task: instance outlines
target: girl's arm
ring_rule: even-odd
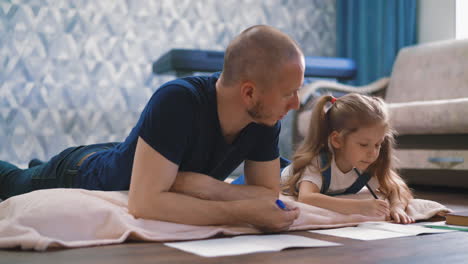
[[[389,195],[388,199],[391,207],[397,207],[402,209],[405,210],[408,205],[408,201],[406,200],[400,199],[400,198],[396,192],[393,192]]]
[[[383,200],[372,199],[360,200],[338,198],[326,195],[320,193],[320,190],[316,184],[308,181],[303,181],[300,183],[299,190],[298,201],[301,202],[345,214],[359,214],[371,216],[385,216],[389,214],[389,206],[387,202]]]
[[[392,177],[395,183],[390,190],[388,195],[388,199],[390,203],[390,216],[394,221],[398,223],[402,223],[406,224],[415,222],[415,220],[406,213],[406,209],[410,200],[413,198],[411,192],[404,181],[396,173],[392,171]]]
[[[392,207],[398,207],[404,209],[407,207],[410,200],[413,199],[411,192],[401,177],[393,171],[392,170],[391,175],[393,179],[394,185],[389,188],[391,189],[389,192],[388,199]]]
[[[397,223],[401,223],[405,224],[414,223],[415,219],[409,216],[406,212],[406,208],[408,204],[408,200],[404,200],[400,199],[397,194],[393,193],[389,196],[390,206],[390,217]]]

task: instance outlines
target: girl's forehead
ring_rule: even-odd
[[[378,124],[374,125],[365,127],[358,128],[354,133],[350,133],[355,137],[366,140],[380,140],[384,138],[388,130],[388,126],[384,124]]]

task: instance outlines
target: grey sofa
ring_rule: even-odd
[[[366,86],[355,87],[327,81],[319,81],[303,87],[300,93],[302,104],[301,108],[296,112],[294,123],[293,143],[297,144],[307,132],[307,126],[314,97],[324,93],[340,93],[355,92],[375,95],[383,97],[388,104],[392,123],[398,134],[396,155],[398,159],[398,166],[402,175],[411,184],[433,185],[468,188],[468,40],[453,40],[413,46],[401,49],[394,64],[390,78],[384,78]]]

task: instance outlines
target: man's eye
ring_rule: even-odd
[[[360,144],[362,143],[358,144],[363,147],[367,147],[369,145],[367,144]]]
[[[299,90],[295,90],[295,91],[287,95],[286,97],[291,97],[295,95],[298,91]]]

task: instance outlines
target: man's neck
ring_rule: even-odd
[[[238,98],[235,94],[234,87],[221,87],[219,80],[216,85],[217,108],[219,121],[222,133],[227,143],[231,144],[237,137],[240,131],[251,122],[248,118]]]

